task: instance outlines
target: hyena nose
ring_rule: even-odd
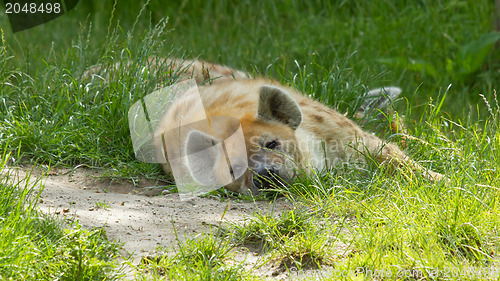
[[[255,171],[255,176],[254,174],[253,181],[255,186],[260,189],[266,189],[272,186],[273,183],[279,182],[278,174],[278,170],[276,167],[272,166],[267,166],[269,167],[263,167]]]

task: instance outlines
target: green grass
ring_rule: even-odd
[[[178,236],[174,255],[167,255],[169,254],[143,258],[142,263],[139,268],[144,274],[137,275],[136,280],[161,280],[166,277],[169,280],[259,280],[244,270],[242,263],[234,261],[232,250],[236,247],[220,233],[222,232],[210,233],[202,233],[193,238],[188,238],[182,243]],[[168,252],[172,250],[165,248],[161,248],[158,250]]]
[[[338,221],[334,224],[331,217],[320,217],[318,212],[314,213],[307,210],[293,209],[283,213],[278,218],[273,214],[256,214],[246,222],[242,224],[234,224],[230,234],[234,244],[246,247],[255,248],[257,252],[262,252],[270,256],[262,262],[264,263],[271,262],[276,263],[286,269],[293,268],[303,269],[320,268],[324,265],[333,265],[333,256],[330,254],[334,251],[333,246],[338,234],[340,227]]]
[[[139,174],[150,176],[157,174],[159,170],[135,162],[129,139],[126,112],[132,103],[151,92],[157,84],[168,84],[176,80],[160,70],[155,76],[141,71],[148,57],[175,55],[200,56],[204,59],[227,64],[275,78],[346,112],[353,113],[359,104],[359,98],[367,88],[391,84],[402,86],[406,100],[395,105],[407,115],[409,123],[419,122],[426,104],[447,94],[440,112],[453,121],[469,113],[475,122],[488,116],[479,93],[492,100],[494,84],[498,79],[498,53],[489,52],[484,60],[476,59],[480,67],[472,73],[465,74],[448,65],[462,65],[458,58],[468,58],[463,47],[491,31],[491,17],[494,7],[487,1],[458,1],[438,3],[390,2],[362,5],[341,2],[333,4],[321,1],[304,3],[289,1],[231,4],[225,1],[196,1],[165,5],[153,1],[140,13],[142,3],[118,3],[113,11],[112,3],[92,2],[86,5],[81,4],[67,15],[55,21],[14,35],[3,27],[2,76],[0,113],[6,117],[2,127],[2,146],[9,140],[9,147],[21,147],[22,156],[40,162],[71,165],[83,163],[92,166],[106,166],[122,176],[132,178]],[[85,70],[98,63],[110,70],[115,63],[121,65],[108,85],[97,77],[89,81],[81,76]],[[439,75],[430,74],[409,62],[400,62],[406,60],[426,61]],[[69,27],[54,34],[50,32],[57,24]],[[7,27],[7,19],[3,14],[0,20]],[[113,27],[118,21],[122,28]]]
[[[217,280],[237,280],[255,277],[238,275],[238,265],[228,265],[227,258],[234,247],[256,243],[264,248],[265,263],[305,269],[329,267],[350,272],[357,270],[366,277],[376,271],[409,272],[412,277],[466,279],[481,280],[484,275],[456,276],[451,271],[497,267],[500,247],[499,234],[500,141],[497,91],[500,80],[500,51],[492,49],[499,33],[492,33],[494,2],[485,0],[352,2],[348,1],[208,1],[192,0],[173,3],[134,1],[126,2],[86,1],[66,15],[42,26],[15,34],[10,32],[6,15],[0,12],[1,39],[0,49],[0,147],[11,153],[13,162],[50,163],[54,165],[104,167],[111,176],[134,180],[140,177],[164,178],[156,165],[135,161],[129,135],[127,113],[129,106],[159,86],[177,81],[177,73],[166,73],[164,65],[143,72],[148,57],[198,57],[271,77],[352,116],[360,103],[359,98],[367,89],[385,85],[397,85],[403,88],[403,97],[394,106],[409,128],[406,153],[427,168],[443,173],[450,179],[450,183],[432,183],[403,172],[392,174],[375,165],[359,170],[345,168],[302,176],[288,187],[277,191],[300,207],[280,216],[256,214],[244,224],[229,227],[226,234],[234,244],[220,244],[217,235],[209,234],[177,248],[174,257],[166,257],[156,264],[152,279],[165,277],[166,272],[178,278],[211,278]],[[21,197],[8,185],[2,185],[9,196],[2,196],[3,216],[16,218],[0,226],[8,234],[0,246],[11,254],[1,255],[0,264],[9,274],[72,274],[76,267],[59,263],[63,257],[74,257],[77,262],[79,253],[70,251],[67,245],[81,241],[90,252],[89,260],[102,259],[100,247],[112,247],[101,240],[100,232],[71,228],[65,232],[53,219],[39,219],[32,202],[20,208]],[[90,262],[89,276],[110,276],[107,259],[104,266],[93,269],[98,262]],[[103,66],[101,77],[112,77],[109,82],[83,74],[96,63]],[[215,251],[215,263],[207,265],[208,256],[192,257],[190,251]],[[34,243],[30,238],[31,226],[40,229]],[[38,260],[53,269],[39,272]],[[324,280],[337,280],[333,275],[322,275]],[[65,241],[62,245],[54,245],[48,240]],[[199,275],[193,268],[204,269]],[[345,252],[334,252],[344,246]],[[52,227],[39,226],[43,222]]]
[[[96,201],[95,204],[98,209],[105,209],[105,210],[109,209],[110,205],[104,200],[105,201]]]
[[[8,154],[1,157],[0,166],[0,192],[1,196],[0,201],[0,279],[6,280],[117,280],[121,275],[116,259],[119,245],[108,241],[103,230],[97,229],[91,230],[83,229],[75,222],[63,222],[61,219],[44,214],[35,209],[39,198],[35,191],[43,189],[39,180],[32,179],[30,175],[25,179],[18,181],[7,173],[5,165]]]

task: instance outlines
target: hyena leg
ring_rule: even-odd
[[[186,60],[175,58],[169,58],[165,61],[173,71],[180,71],[184,76],[181,80],[191,79],[195,79],[197,84],[201,84],[207,82],[211,84],[230,79],[241,80],[251,78],[250,74],[223,65],[217,64],[212,63],[200,60]]]
[[[365,138],[365,145],[368,150],[375,156],[375,160],[380,164],[388,165],[393,169],[409,169],[412,173],[416,175],[420,175],[427,179],[431,181],[440,181],[446,179],[444,175],[435,172],[425,168],[420,165],[414,161],[403,152],[397,145],[390,143],[386,143],[376,137],[368,134]]]
[[[408,157],[397,145],[390,143],[385,143],[377,137],[367,134],[364,138],[365,144],[376,157],[377,162],[382,163],[387,163],[395,168],[408,168],[415,174],[419,174],[430,180],[435,181],[446,179],[443,175],[426,169]],[[362,98],[366,99],[359,109],[356,115],[357,118],[363,120],[370,115],[377,115],[377,111],[383,110],[397,98],[401,94],[401,89],[397,87],[385,87],[371,90]],[[398,116],[391,121],[390,128],[393,133],[405,133],[405,128]],[[404,147],[406,138],[404,137],[399,143]],[[378,119],[383,118],[382,114],[378,114]]]

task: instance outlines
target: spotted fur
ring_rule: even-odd
[[[299,168],[307,171],[329,169],[347,163],[364,165],[368,154],[377,162],[393,168],[407,167],[412,172],[432,180],[442,180],[442,175],[425,169],[408,157],[397,145],[383,141],[376,136],[364,131],[353,121],[336,111],[300,93],[295,89],[265,78],[253,78],[243,72],[224,66],[201,61],[184,61],[171,59],[172,66],[184,69],[185,73],[194,78],[199,84],[206,80],[211,82],[199,86],[199,91],[208,119],[217,116],[230,116],[236,118],[242,126],[247,151],[248,169],[239,174],[232,183],[225,187],[230,190],[246,194],[255,194],[273,184],[281,184],[292,180]],[[155,134],[157,148],[161,148],[161,135],[167,130],[179,125],[178,115],[199,119],[199,112],[193,108],[193,95],[187,93],[172,106],[161,122]],[[232,130],[229,125],[219,124],[217,129],[209,126],[200,126],[192,130],[200,131],[181,142],[187,147],[209,142],[210,138],[219,139],[226,139]],[[237,163],[239,159],[218,159],[220,162],[197,162],[192,172],[203,181],[204,165],[207,171],[217,170],[220,163]],[[162,164],[166,173],[171,172],[167,164]],[[228,146],[227,150],[236,149]]]

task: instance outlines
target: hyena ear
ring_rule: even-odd
[[[269,85],[265,85],[260,88],[257,118],[264,121],[277,121],[287,125],[294,130],[299,126],[302,121],[302,114],[298,105],[292,98],[290,95],[283,90],[277,87]]]
[[[216,169],[219,154],[215,145],[220,142],[220,141],[212,136],[197,130],[194,130],[188,133],[185,144],[186,165],[189,171],[195,180],[202,185],[209,186],[217,184]]]

